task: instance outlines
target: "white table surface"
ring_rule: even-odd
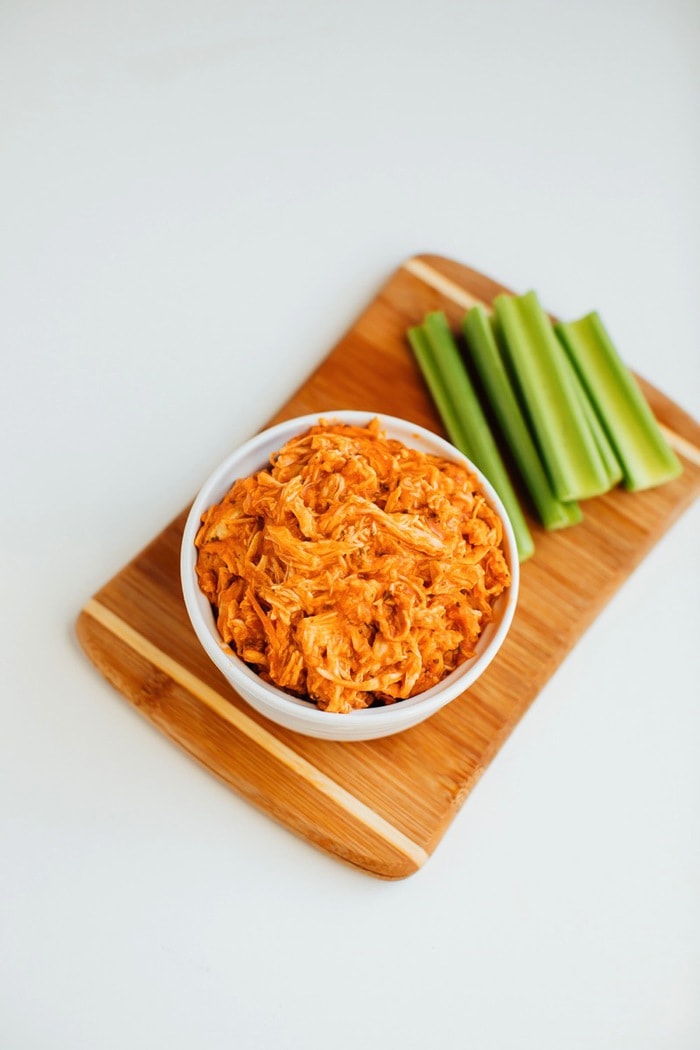
[[[74,641],[73,623],[82,603],[187,503],[212,466],[287,400],[403,258],[422,250],[452,256],[520,290],[536,287],[548,308],[568,318],[598,307],[628,362],[697,417],[699,413],[700,9],[690,1],[570,3],[281,2],[95,4],[41,1],[3,6],[0,21],[2,456],[2,729],[0,733],[0,1046],[5,1050],[148,1048],[423,1048],[697,1048],[700,1044],[699,507],[686,514],[617,595],[549,684],[478,786],[424,870],[402,883],[382,883],[342,866],[298,840],[221,785],[147,724],[100,678]]]

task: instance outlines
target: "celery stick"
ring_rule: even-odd
[[[608,477],[608,488],[614,488],[623,478],[622,467],[603,426],[584,386],[572,363],[567,360],[572,376],[572,381],[575,387],[579,400],[600,455]]]
[[[540,519],[547,529],[563,528],[580,522],[583,518],[580,508],[575,501],[564,503],[556,497],[536,447],[509,377],[487,313],[482,306],[474,306],[465,316],[462,326],[469,354],[478,372],[492,408],[529,492]]]
[[[629,490],[636,491],[660,485],[678,476],[682,471],[681,463],[665,439],[639,386],[621,359],[597,313],[593,312],[578,321],[558,324],[555,330],[574,365],[622,466],[624,486]]]
[[[416,326],[409,330],[408,337],[415,356],[439,414],[452,443],[472,459],[471,455],[464,450],[469,444],[467,436],[463,432],[461,420],[440,377],[438,368],[427,335],[422,327]]]
[[[534,553],[534,542],[480,404],[443,313],[435,313],[426,316],[423,326],[412,327],[408,333],[409,341],[451,442],[481,470],[501,498],[515,535],[519,560],[524,561]]]
[[[563,349],[555,335],[550,321],[533,291],[521,296],[498,295],[493,304],[504,342],[538,445],[555,493],[561,501],[585,499],[607,491],[609,487],[608,476],[572,381]]]

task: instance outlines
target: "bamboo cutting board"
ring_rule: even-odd
[[[76,628],[83,648],[109,681],[157,727],[240,794],[302,838],[369,873],[390,879],[411,875],[428,859],[475,783],[552,673],[615,591],[700,490],[700,428],[680,408],[645,383],[641,385],[684,464],[683,476],[662,488],[634,495],[619,490],[584,504],[585,521],[576,528],[549,534],[532,524],[537,554],[523,566],[519,604],[511,632],[498,656],[476,686],[423,724],[397,736],[366,743],[341,744],[310,739],[277,727],[247,707],[208,660],[188,623],[179,585],[179,548],[186,510],[93,597],[80,613]],[[505,288],[484,276],[453,261],[433,256],[411,258],[398,270],[323,363],[270,422],[304,414],[339,409],[359,409],[403,417],[442,434],[440,423],[405,341],[405,331],[429,310],[443,309],[456,328],[466,308],[478,301],[488,303]]]

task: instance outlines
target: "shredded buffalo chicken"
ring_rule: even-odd
[[[213,607],[222,641],[267,680],[290,693],[313,700],[321,709],[342,713],[408,698],[437,684],[456,667],[473,656],[478,637],[492,618],[494,600],[511,582],[502,547],[502,525],[470,473],[455,463],[416,451],[385,437],[376,419],[366,428],[323,422],[289,441],[271,460],[270,467],[234,483],[224,499],[205,513],[196,539],[198,583]]]

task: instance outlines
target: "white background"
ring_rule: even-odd
[[[139,717],[84,659],[72,632],[81,604],[186,505],[211,467],[285,402],[404,258],[421,250],[451,255],[521,291],[535,286],[549,309],[569,318],[598,307],[627,361],[694,415],[699,416],[700,8],[690,0],[557,2],[282,2],[5,2],[0,8],[0,135],[2,676],[0,747],[0,1046],[5,1050],[148,1048],[368,1048],[697,1048],[700,1044],[700,863],[698,507],[684,516],[597,620],[502,750],[423,871],[402,883],[382,883],[344,867],[291,836],[213,779]]]

